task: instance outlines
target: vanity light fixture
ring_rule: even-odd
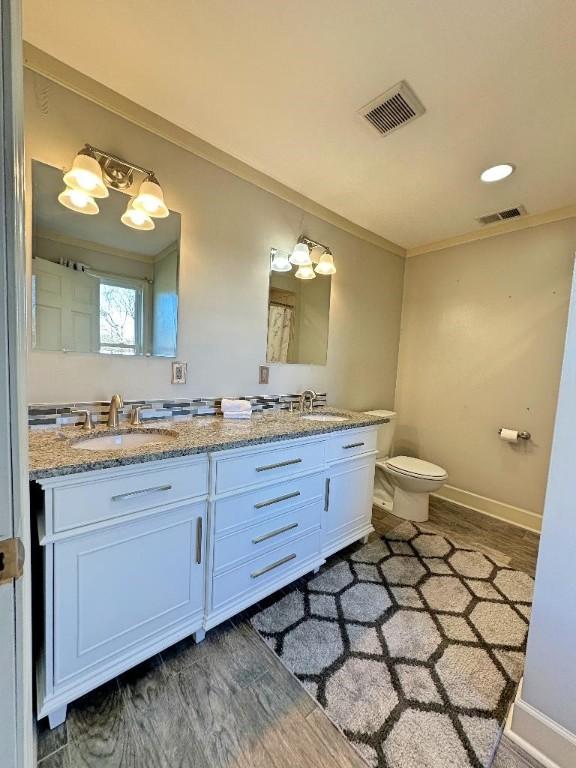
[[[59,194],[58,201],[67,208],[75,212],[90,215],[94,215],[99,213],[99,208],[96,202],[90,195],[83,191],[67,187]]]
[[[66,207],[76,212],[94,214],[100,211],[93,197],[104,198],[109,196],[108,186],[120,190],[129,189],[134,183],[134,174],[142,174],[144,178],[140,185],[138,194],[129,201],[121,220],[126,225],[138,230],[151,230],[155,228],[152,218],[165,218],[169,216],[169,211],[164,201],[163,191],[153,171],[133,163],[86,143],[84,148],[77,153],[70,170],[63,174],[66,188],[57,199]]]
[[[163,192],[154,174],[151,174],[141,183],[138,195],[133,201],[134,208],[141,211],[150,217],[157,218],[165,218],[169,216],[169,212],[164,202]]]
[[[311,266],[311,261],[309,248],[307,244],[300,239],[299,239],[292,252],[289,258],[289,261],[296,266]]]
[[[493,166],[486,169],[481,173],[480,178],[484,183],[493,183],[504,179],[511,175],[515,170],[515,166],[508,163]]]
[[[126,211],[122,214],[121,219],[122,223],[131,228],[142,231],[147,231],[155,229],[155,223],[149,215],[139,209],[135,208],[134,203],[135,198],[132,198],[127,205]]]
[[[326,250],[321,256],[319,262],[315,268],[315,272],[320,275],[331,275],[336,273],[336,269],[333,262],[333,257],[330,251]]]
[[[102,169],[93,151],[90,148],[86,147],[77,153],[70,170],[64,174],[63,179],[66,186],[74,190],[85,193],[95,198],[105,198],[109,196],[109,192],[104,182],[103,178]]]
[[[272,247],[270,254],[271,260],[270,267],[271,271],[280,272],[290,272],[293,264],[298,267],[295,273],[295,277],[306,280],[314,279],[318,275],[329,276],[336,273],[333,256],[330,249],[327,245],[311,239],[304,235],[301,235],[290,255],[286,252]],[[321,250],[321,256],[312,255],[316,249]]]
[[[312,266],[312,264],[308,265],[301,265],[295,273],[295,277],[301,279],[306,280],[315,279],[316,275]]]
[[[288,272],[292,270],[292,266],[290,262],[288,253],[274,248],[271,248],[271,270],[278,272]]]

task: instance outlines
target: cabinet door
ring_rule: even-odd
[[[156,650],[163,637],[170,638],[187,627],[191,633],[201,627],[204,601],[204,541],[206,501],[185,505],[136,521],[122,523],[55,543],[54,548],[54,683],[61,686],[75,683],[78,677],[89,676],[109,666],[114,667],[125,658],[127,668],[132,665],[131,660],[149,646]]]
[[[327,556],[372,532],[371,518],[375,460],[372,456],[336,463],[329,468],[323,519],[323,542],[322,555]]]

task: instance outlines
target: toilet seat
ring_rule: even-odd
[[[446,470],[439,466],[423,460],[412,457],[402,456],[398,456],[389,459],[383,462],[377,462],[377,465],[384,469],[389,469],[391,472],[410,477],[431,480],[446,480],[448,476]]]

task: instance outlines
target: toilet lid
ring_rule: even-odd
[[[392,469],[400,473],[416,477],[420,477],[428,479],[438,479],[445,478],[447,474],[446,470],[441,467],[429,462],[416,458],[404,456],[397,456],[386,461],[386,465]]]

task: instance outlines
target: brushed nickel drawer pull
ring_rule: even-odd
[[[302,492],[296,491],[291,493],[258,503],[254,505],[254,509],[260,509],[283,501],[300,496]]]
[[[252,543],[255,544],[260,543],[283,533],[290,530],[297,528],[299,524],[296,522],[285,526],[252,539]]]
[[[257,578],[288,562],[296,558],[298,556],[294,553],[293,553],[259,570],[252,573],[250,578]]]
[[[156,492],[161,492],[168,491],[172,489],[172,485],[168,484],[166,485],[158,486],[150,488],[138,490],[118,495],[112,496],[111,501],[120,501],[145,495],[150,494]]]
[[[203,518],[199,517],[196,522],[196,563],[201,565],[202,559],[202,548],[203,526]]]
[[[353,448],[360,447],[364,446],[366,444],[363,442],[356,442],[358,443],[354,443],[348,444],[343,446],[343,449],[349,449]]]
[[[302,462],[302,458],[297,458],[269,465],[262,466],[260,467],[256,467],[256,472],[265,471],[292,465],[297,464]]]
[[[328,512],[329,507],[330,497],[330,478],[327,478],[325,482],[325,490],[324,511]]]

